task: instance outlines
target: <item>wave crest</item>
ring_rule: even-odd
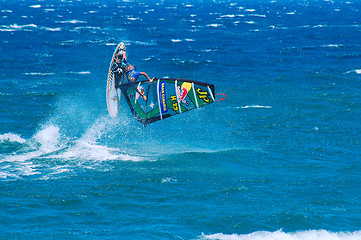
[[[280,230],[274,232],[262,231],[255,232],[248,234],[244,234],[240,235],[236,234],[230,234],[232,235],[227,234],[219,233],[211,235],[201,235],[200,239],[225,240],[331,240],[329,239],[336,240],[356,240],[361,239],[361,231],[349,232],[332,232],[325,230],[315,230],[301,231],[293,233],[286,233]]]

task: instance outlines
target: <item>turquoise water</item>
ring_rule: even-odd
[[[361,239],[360,138],[361,76],[361,22],[359,15],[360,3],[351,1],[222,1],[202,1],[25,1],[0,1],[0,239],[298,239]],[[216,92],[227,94],[225,100],[144,127],[133,118],[125,101],[121,105],[119,115],[114,119],[108,115],[105,98],[106,80],[111,55],[120,40],[126,43],[129,61],[152,77],[175,77],[207,82],[216,85]]]

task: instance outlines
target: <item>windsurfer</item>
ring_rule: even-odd
[[[127,59],[125,43],[121,43],[118,51],[115,55],[115,60],[112,65],[111,68],[115,78],[115,85],[117,89],[119,85],[120,85],[122,80],[124,69],[127,63],[126,61]]]
[[[134,86],[133,87],[142,98],[143,98],[146,102],[147,98],[144,94],[144,89],[142,93],[135,85],[135,83],[140,75],[144,76],[148,79],[151,84],[155,78],[151,79],[149,77],[145,72],[141,72],[137,71],[134,65],[127,63],[127,61],[126,48],[124,43],[121,43],[119,50],[116,55],[115,63],[112,67],[113,72],[115,73],[116,85],[117,86],[121,84],[121,79],[124,73],[125,73],[129,83],[130,83]]]

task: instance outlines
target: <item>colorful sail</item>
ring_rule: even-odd
[[[138,82],[134,85],[129,83],[120,85],[120,88],[135,118],[146,126],[150,123],[170,117],[177,114],[186,112],[192,109],[207,105],[215,102],[214,95],[215,97],[215,87],[214,85],[196,81],[183,79],[157,79],[150,84],[149,81],[144,81]],[[136,89],[148,96],[146,101],[140,96]]]

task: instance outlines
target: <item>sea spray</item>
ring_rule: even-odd
[[[361,239],[361,231],[349,232],[332,232],[324,230],[315,230],[301,231],[294,233],[286,233],[280,230],[273,232],[261,231],[255,232],[248,234],[225,234],[221,233],[209,235],[202,235],[199,239],[206,240],[357,240]]]

